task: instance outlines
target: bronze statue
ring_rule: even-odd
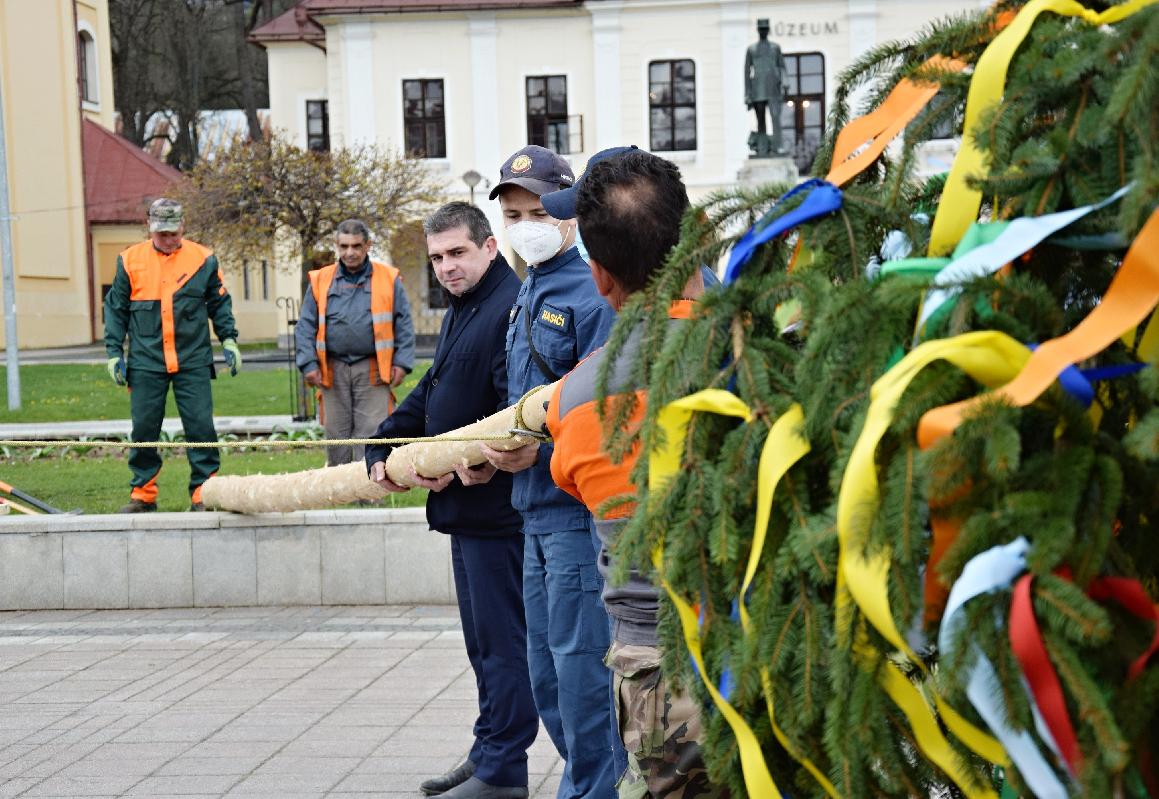
[[[749,135],[749,146],[756,157],[767,157],[784,154],[781,120],[782,103],[787,90],[783,84],[786,71],[784,58],[778,44],[768,41],[769,19],[758,19],[757,26],[759,40],[747,49],[745,61],[745,105],[757,113],[757,131]],[[767,135],[765,122],[766,108],[772,121],[772,136]]]

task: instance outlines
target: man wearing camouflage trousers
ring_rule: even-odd
[[[700,750],[701,710],[694,696],[676,690],[662,670],[657,633],[659,589],[634,568],[624,584],[605,583],[602,599],[613,624],[612,644],[605,661],[614,674],[614,693],[620,734],[628,754],[628,767],[618,784],[619,799],[693,799],[726,797],[726,788],[710,783]],[[620,148],[595,155],[574,188],[542,196],[543,208],[556,219],[576,218],[588,249],[590,269],[599,293],[618,311],[631,294],[643,289],[677,241],[688,198],[677,167],[666,160],[634,148]],[[601,519],[598,510],[610,500],[637,494],[630,478],[639,452],[613,463],[604,446],[604,427],[597,410],[597,381],[608,350],[600,348],[560,381],[548,406],[547,425],[555,445],[551,461],[552,478],[561,489],[583,502],[593,512],[602,545],[597,565],[605,577],[611,568],[610,547],[635,508],[634,503],[616,505]],[[630,424],[639,424],[643,417],[644,387],[632,385],[630,368],[639,346],[639,337],[633,334],[610,373],[607,389],[609,395],[637,392],[642,401]],[[681,324],[693,311],[690,298],[673,303],[669,310],[670,324]],[[698,273],[685,288],[684,297],[691,298],[703,293],[703,279]]]

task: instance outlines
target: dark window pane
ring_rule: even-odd
[[[689,60],[674,61],[674,77],[678,79],[680,78],[693,79],[695,75],[695,66],[693,61]]]
[[[417,81],[404,81],[404,98],[408,100],[417,100],[422,98],[422,89],[421,82]]]
[[[651,113],[651,149],[664,151],[673,149],[672,128],[672,111],[667,108],[652,108]]]
[[[820,126],[822,122],[822,102],[818,99],[807,99],[802,101],[803,117],[803,121],[806,126]]]
[[[528,97],[537,96],[541,96],[546,93],[545,80],[544,78],[527,78],[527,93]]]
[[[428,122],[426,125],[427,150],[426,154],[428,158],[438,158],[445,157],[445,144],[443,134],[443,127],[441,122]]]
[[[404,116],[407,118],[416,118],[421,117],[422,109],[422,101],[420,100],[406,99],[404,106]]]
[[[416,152],[422,155],[424,150],[423,135],[423,127],[421,123],[408,123],[405,126],[405,147],[408,152]]]
[[[649,69],[650,82],[665,82],[670,81],[670,62],[664,61],[659,62],[651,62]]]
[[[528,97],[528,114],[540,116],[547,114],[546,98],[542,96],[536,97]]]
[[[685,108],[675,108],[675,131],[674,150],[696,150],[696,122],[695,109]]]
[[[650,89],[649,97],[652,105],[670,105],[672,101],[671,83],[653,83]]]
[[[429,81],[425,81],[424,91],[427,99],[437,99],[441,100],[443,97],[443,80],[431,80]]]
[[[548,148],[559,154],[567,154],[570,152],[569,143],[568,124],[565,122],[555,122],[550,124],[548,132]]]
[[[676,104],[690,105],[695,103],[696,99],[695,94],[695,87],[694,83],[686,81],[680,81],[675,84],[673,98]]]
[[[443,108],[441,99],[427,99],[425,102],[425,118],[437,118],[443,116]]]

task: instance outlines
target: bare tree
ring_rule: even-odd
[[[280,235],[289,234],[298,241],[300,282],[304,292],[308,281],[307,272],[316,265],[316,251],[329,251],[334,230],[342,219],[359,216],[375,231],[377,242],[389,249],[398,234],[442,201],[442,184],[424,162],[370,144],[321,154],[299,148],[277,133],[268,141],[251,142],[239,139],[212,159],[201,162],[188,173],[190,178],[180,191],[191,235],[218,250],[225,263],[268,257]]]

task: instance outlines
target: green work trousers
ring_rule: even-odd
[[[217,441],[213,420],[213,406],[211,388],[212,366],[206,366],[180,370],[172,374],[152,371],[130,370],[129,377],[133,441],[157,441],[161,432],[167,393],[171,384],[187,441]],[[128,459],[132,475],[132,497],[149,502],[156,502],[156,478],[163,462],[157,448],[133,448]],[[220,454],[217,448],[191,448],[186,450],[191,469],[189,491],[195,502],[199,501],[200,487],[220,466]]]

